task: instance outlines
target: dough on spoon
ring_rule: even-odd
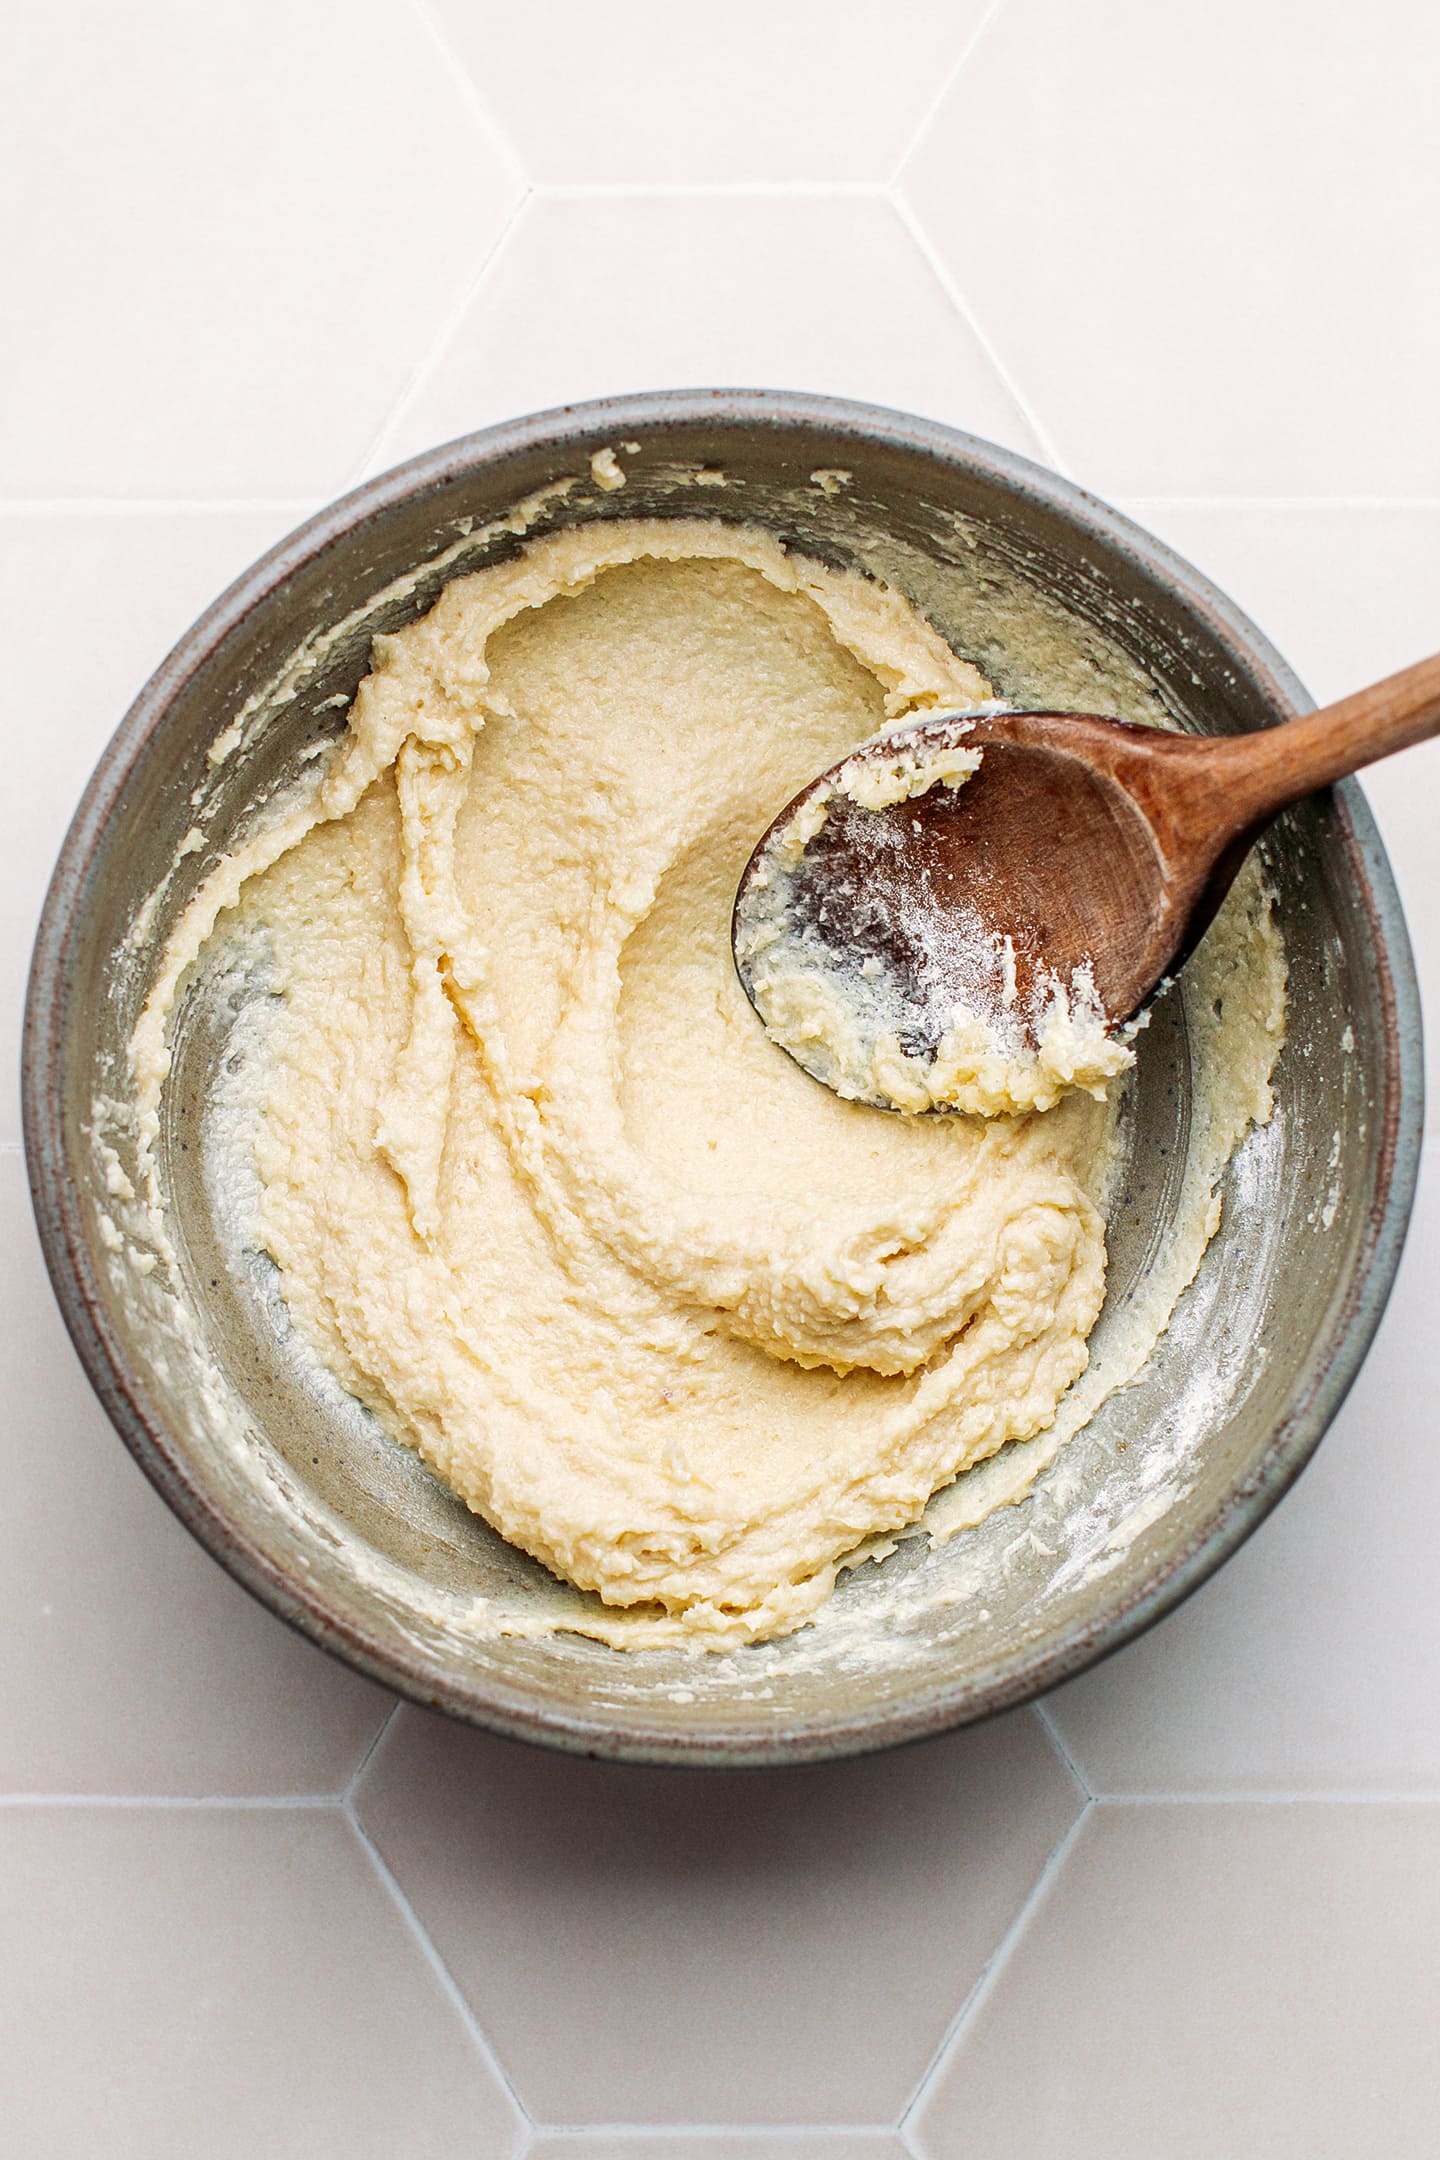
[[[889,875],[906,835],[894,812],[939,788],[954,793],[980,769],[984,751],[965,742],[966,713],[933,723],[934,736],[892,724],[807,792],[767,833],[739,886],[733,947],[750,995],[771,1039],[844,1099],[914,1114],[953,1108],[982,1117],[1051,1109],[1073,1087],[1103,1099],[1109,1083],[1134,1063],[1129,1037],[1108,1028],[1089,965],[1073,969],[1069,982],[1044,974],[1022,1002],[1017,993],[1015,948],[963,905],[917,910]],[[815,872],[811,857],[837,837],[841,846]]]

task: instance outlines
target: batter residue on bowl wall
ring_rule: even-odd
[[[276,1259],[290,1313],[323,1364],[511,1541],[598,1598],[563,1620],[617,1646],[676,1641],[723,1649],[800,1626],[830,1594],[839,1566],[918,1519],[933,1493],[1006,1449],[1025,1472],[988,1481],[989,1506],[1017,1496],[1063,1431],[1104,1293],[1106,1182],[1115,1151],[1116,1104],[1076,1094],[1025,1118],[901,1117],[838,1100],[767,1040],[733,976],[730,902],[756,834],[801,785],[890,720],[986,700],[991,688],[896,590],[798,558],[762,531],[698,519],[592,522],[529,544],[516,559],[455,580],[424,619],[374,643],[373,664],[325,777],[214,871],[178,926],[132,1046],[145,1136],[169,1071],[167,1021],[180,981],[220,921],[264,942],[275,998],[248,1107],[262,1195],[253,1239]],[[1143,1363],[1219,1219],[1213,1183],[1249,1121],[1265,1118],[1283,1005],[1283,962],[1256,876],[1249,877],[1196,961],[1241,986],[1209,1046],[1208,1155],[1106,1386]]]

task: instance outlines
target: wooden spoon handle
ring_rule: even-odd
[[[1291,803],[1383,757],[1440,734],[1440,655],[1435,655],[1331,705],[1273,728],[1226,739],[1223,773],[1226,789],[1235,791],[1227,805],[1236,832],[1243,832]]]

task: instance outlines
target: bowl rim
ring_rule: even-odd
[[[1381,975],[1383,1114],[1375,1186],[1338,1322],[1302,1393],[1276,1424],[1261,1460],[1137,1591],[1057,1643],[893,1704],[764,1735],[722,1729],[692,1738],[627,1728],[585,1711],[539,1707],[523,1688],[463,1686],[438,1658],[390,1649],[276,1563],[199,1486],[110,1320],[80,1220],[81,1187],[67,1175],[60,1084],[72,951],[99,836],[172,701],[253,610],[304,565],[373,516],[468,472],[538,449],[581,453],[657,426],[748,425],[764,431],[813,430],[954,465],[1075,525],[1170,588],[1282,711],[1313,710],[1313,700],[1267,638],[1210,580],[1144,528],[1079,486],[1020,454],[932,420],[852,400],[779,390],[718,388],[644,392],[573,404],[495,424],[420,454],[345,493],[272,546],[204,611],[141,688],[99,759],[64,839],[42,909],[31,962],[22,1036],[22,1123],[31,1194],[44,1257],[63,1319],[92,1387],[133,1456],[180,1520],[245,1589],[309,1639],[397,1694],[506,1736],[618,1761],[734,1768],[825,1761],[919,1740],[1029,1702],[1133,1640],[1180,1604],[1258,1527],[1305,1467],[1357,1375],[1385,1309],[1403,1248],[1416,1183],[1423,1127],[1423,1057],[1419,994],[1411,945],[1396,884],[1365,797],[1353,780],[1334,790],[1341,831],[1357,870]]]

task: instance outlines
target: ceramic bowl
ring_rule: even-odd
[[[954,564],[1017,572],[1061,602],[1078,627],[1141,664],[1179,725],[1218,733],[1271,725],[1306,707],[1304,691],[1262,635],[1204,578],[1125,518],[1025,460],[940,426],[884,411],[784,392],[646,394],[529,417],[436,450],[359,489],[282,542],[214,604],[159,669],[116,731],[75,816],[45,905],[32,972],[24,1051],[25,1140],[42,1240],[65,1319],[94,1387],[128,1446],[179,1517],[237,1579],[310,1638],[390,1688],[499,1731],[611,1758],[733,1765],[825,1758],[910,1740],[1024,1701],[1095,1661],[1162,1616],[1233,1553],[1296,1477],[1357,1373],[1389,1293],[1411,1204],[1421,1120],[1421,1049],[1413,967],[1401,907],[1362,794],[1350,783],[1290,811],[1263,843],[1289,962],[1288,1036],[1275,1075],[1277,1114],[1242,1146],[1226,1174],[1223,1223],[1143,1375],[1104,1404],[1028,1500],[935,1549],[920,1537],[841,1579],[829,1627],[726,1657],[614,1652],[576,1634],[489,1639],[474,1627],[479,1602],[522,1616],[555,1587],[537,1565],[505,1544],[360,1409],[322,1398],[295,1352],[267,1262],[236,1248],[202,1139],[207,1099],[223,1076],[240,1001],[232,973],[203,967],[178,1007],[176,1060],[158,1149],[177,1262],[137,1271],[147,1232],[124,1193],[132,1090],[124,1049],[166,933],[221,849],[342,725],[376,632],[414,619],[454,577],[519,545],[502,521],[517,502],[574,478],[537,513],[538,531],[585,518],[703,512],[761,523],[810,553],[895,574],[964,648],[963,610],[948,620]],[[1129,1166],[1112,1215],[1110,1289],[1095,1348],[1144,1274],[1194,1136],[1184,979],[1158,1011],[1130,1114]],[[627,443],[621,490],[591,483],[591,453]],[[217,762],[210,746],[242,714],[234,749]],[[698,470],[723,471],[728,485],[695,496]],[[974,654],[1003,687],[1004,653]]]

